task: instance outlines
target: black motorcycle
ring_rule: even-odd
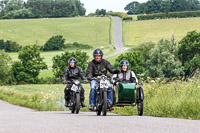
[[[101,111],[102,113],[102,115],[105,116],[107,115],[108,105],[107,94],[108,90],[109,92],[108,87],[109,89],[108,84],[109,77],[104,75],[101,76],[99,76],[92,79],[95,80],[99,83],[99,84],[96,89],[96,112],[98,116],[101,115]]]
[[[81,106],[80,101],[81,86],[81,82],[79,80],[75,80],[75,79],[71,81],[67,81],[67,83],[72,84],[72,86],[70,90],[70,95],[68,96],[70,96],[68,108],[71,110],[71,113],[75,113],[78,114]]]

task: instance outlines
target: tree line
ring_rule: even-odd
[[[42,51],[55,51],[69,49],[92,49],[93,47],[87,44],[77,43],[79,42],[69,43],[65,43],[65,38],[61,35],[57,35],[50,37],[45,43],[43,46],[38,46],[41,52]],[[23,47],[16,42],[10,40],[6,40],[6,41],[2,39],[0,39],[0,50],[5,50],[7,52],[19,52]]]
[[[26,2],[22,0],[4,0],[0,1],[0,18],[6,19],[25,18],[37,18],[52,17],[56,18],[57,17],[66,17],[83,16],[85,15],[86,9],[84,8],[84,4],[79,1],[81,0],[29,0]]]
[[[128,12],[126,13],[130,15],[135,14],[144,14],[161,13],[175,12],[184,11],[193,11],[200,10],[200,4],[199,0],[149,0],[149,1],[142,3],[140,3],[136,1],[134,1],[130,3],[123,9]]]

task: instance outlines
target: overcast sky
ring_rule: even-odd
[[[106,11],[112,11],[110,10],[114,11],[125,12],[124,9],[125,6],[129,3],[133,1],[137,1],[141,3],[144,2],[148,1],[146,0],[80,0],[83,4],[84,2],[84,7],[85,7],[87,11],[86,14],[88,14],[92,12],[95,12],[97,8],[98,9],[106,9]]]

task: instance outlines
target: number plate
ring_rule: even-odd
[[[80,90],[78,88],[78,85],[77,87],[74,83],[73,86],[72,85],[71,90],[76,92],[76,91]]]
[[[107,81],[101,81],[100,84],[100,88],[108,88],[108,84]]]

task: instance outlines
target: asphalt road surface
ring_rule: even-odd
[[[59,111],[51,112],[37,112],[33,110],[21,107],[16,106],[0,100],[0,133],[196,133],[200,132],[200,121],[196,120],[173,119],[171,118],[162,118],[142,116],[123,116],[109,113],[107,116],[96,116],[96,112],[80,112],[80,114],[72,114],[69,112],[64,112]]]
[[[123,44],[122,37],[122,21],[120,17],[113,17],[114,19],[114,39],[115,47],[117,51],[114,53],[110,55],[104,57],[104,58],[108,58],[122,53],[128,49],[129,48],[125,48]]]

